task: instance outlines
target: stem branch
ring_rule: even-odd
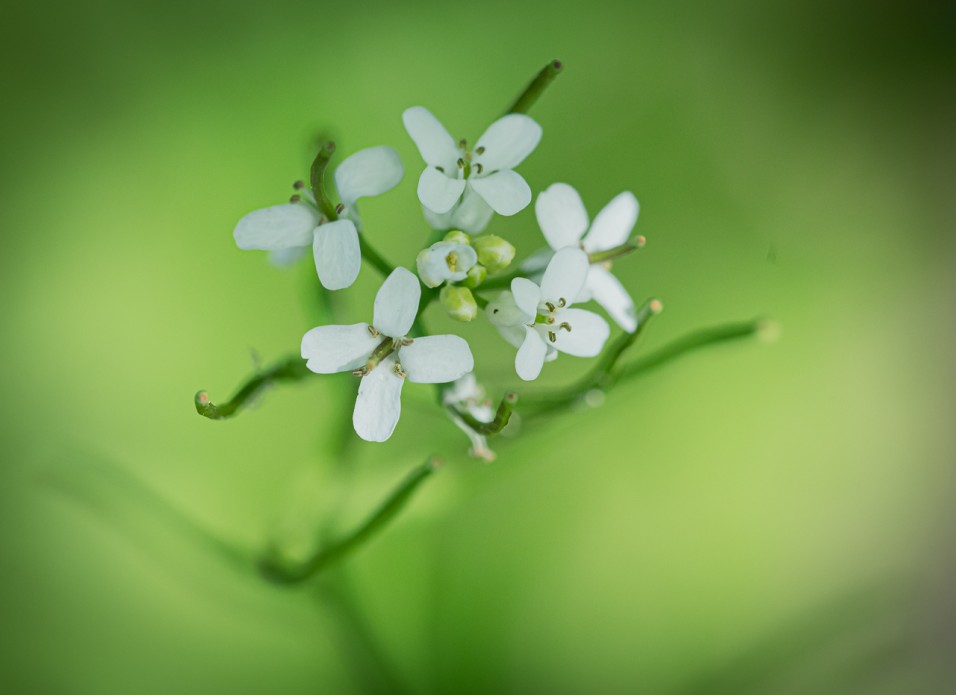
[[[321,549],[308,560],[296,566],[290,566],[281,560],[274,551],[269,551],[260,563],[260,568],[268,578],[278,583],[293,584],[307,580],[328,566],[344,558],[355,551],[385,528],[403,510],[422,483],[432,475],[441,465],[441,460],[433,456],[424,463],[413,469],[389,494],[375,511],[358,527],[351,532]]]
[[[306,367],[306,363],[298,354],[281,360],[267,370],[261,371],[249,378],[226,403],[219,405],[212,403],[209,398],[208,393],[202,390],[196,393],[194,400],[196,409],[199,414],[210,419],[217,420],[227,419],[233,416],[264,389],[277,382],[290,381],[299,381],[312,373]]]
[[[555,60],[548,63],[527,86],[524,91],[520,94],[510,107],[506,110],[506,114],[513,113],[526,113],[560,72],[563,68],[561,61]]]

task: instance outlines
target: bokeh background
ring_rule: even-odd
[[[0,32],[4,104],[0,112],[3,344],[0,495],[0,690],[11,693],[952,693],[956,624],[954,532],[954,182],[956,102],[952,3],[786,2],[269,3],[148,1],[8,5]],[[296,351],[303,332],[317,323],[314,271],[308,265],[278,271],[259,253],[237,251],[230,232],[242,213],[286,199],[292,181],[307,174],[317,132],[334,132],[341,154],[384,143],[399,150],[407,175],[397,190],[362,206],[367,235],[392,261],[409,266],[427,234],[414,193],[420,161],[399,117],[408,105],[427,104],[457,136],[476,138],[543,64],[560,57],[566,70],[530,113],[544,126],[544,141],[520,169],[537,192],[556,180],[576,185],[592,215],[621,189],[637,193],[648,247],[615,267],[636,298],[661,297],[666,308],[639,345],[649,351],[697,327],[768,314],[783,327],[775,345],[746,341],[699,353],[619,388],[599,408],[568,412],[495,443],[499,460],[488,466],[465,458],[466,439],[432,409],[428,387],[407,387],[400,429],[386,445],[355,444],[346,459],[335,446],[348,429],[341,381],[317,379],[276,389],[234,420],[215,423],[195,415],[191,396],[200,387],[220,401],[255,367]],[[444,453],[446,464],[389,531],[313,586],[288,590],[265,582],[246,561],[274,538],[292,555],[307,552],[316,528],[346,528],[429,453]],[[457,331],[473,342],[480,376],[496,395],[514,386],[513,353],[486,324],[454,325],[431,308],[432,331]],[[367,266],[339,309],[347,321],[367,320],[378,277]],[[513,239],[523,256],[541,244],[531,208],[488,229]],[[544,384],[565,384],[589,366],[565,357],[544,370]]]

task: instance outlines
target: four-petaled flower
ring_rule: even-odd
[[[626,242],[637,220],[639,207],[636,197],[631,192],[622,192],[610,201],[598,214],[590,225],[584,204],[574,188],[565,183],[555,183],[537,196],[535,211],[539,225],[550,247],[555,251],[570,246],[579,247],[589,254],[595,254],[621,246]],[[593,298],[626,332],[633,332],[637,326],[635,304],[621,282],[610,272],[610,263],[597,262],[591,265],[582,294],[576,297],[576,301],[583,302]]]
[[[571,307],[585,285],[589,269],[588,255],[578,248],[568,247],[556,252],[545,270],[540,287],[531,280],[519,277],[512,280],[510,297],[506,294],[497,301],[489,304],[487,310],[489,318],[506,340],[519,348],[515,361],[516,372],[521,379],[528,381],[536,379],[546,361],[557,356],[555,351],[581,357],[593,357],[600,353],[611,331],[606,321],[596,313]]]
[[[351,287],[359,272],[362,259],[357,231],[361,227],[355,203],[361,198],[378,195],[396,187],[403,175],[403,168],[396,152],[391,147],[381,146],[362,150],[345,159],[335,171],[334,178],[343,208],[340,220],[328,221],[320,213],[312,196],[304,188],[300,193],[306,197],[294,196],[297,201],[253,211],[240,219],[234,231],[234,238],[240,249],[270,250],[278,263],[296,259],[311,245],[319,280],[326,289],[335,290]]]
[[[469,151],[465,139],[457,143],[433,114],[423,106],[408,108],[403,114],[403,122],[427,165],[419,180],[418,195],[425,210],[426,219],[436,230],[453,228],[475,233],[484,230],[494,212],[507,216],[513,215],[525,208],[531,201],[531,191],[525,180],[512,170],[534,150],[541,138],[542,128],[531,118],[523,114],[509,114],[495,121],[477,141],[474,149]]]
[[[450,241],[441,241],[422,251],[418,255],[416,261],[419,276],[424,284],[431,289],[445,282],[459,282],[465,279],[469,270],[478,262],[478,255],[475,249],[469,245]]]
[[[473,356],[466,341],[458,336],[448,335],[412,338],[406,337],[417,316],[421,293],[420,281],[409,271],[399,266],[386,279],[374,299],[373,324],[333,325],[314,328],[303,336],[300,352],[311,371],[322,374],[351,371],[362,378],[353,413],[353,425],[357,434],[366,441],[382,442],[390,437],[400,417],[401,407],[400,395],[405,379],[417,383],[443,383],[453,381],[473,370]]]

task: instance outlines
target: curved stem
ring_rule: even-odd
[[[539,416],[560,408],[582,397],[593,388],[609,389],[620,381],[630,379],[667,363],[694,350],[726,342],[750,337],[759,333],[765,322],[757,319],[749,321],[739,322],[694,331],[669,343],[644,357],[622,367],[614,368],[615,364],[628,345],[620,342],[605,356],[608,366],[598,368],[572,387],[556,392],[544,392],[525,396],[522,400],[536,408],[533,416]]]
[[[561,61],[555,60],[547,64],[537,75],[506,111],[506,114],[513,113],[526,113],[560,72],[563,67]]]
[[[499,433],[509,423],[514,407],[518,401],[517,393],[509,392],[501,400],[494,418],[491,422],[481,422],[469,414],[456,408],[452,408],[455,414],[473,430],[477,433],[483,435],[489,435]]]
[[[217,420],[227,419],[233,416],[263,390],[276,382],[293,381],[299,381],[312,373],[306,368],[306,362],[296,354],[281,360],[271,367],[250,377],[226,403],[218,405],[211,402],[207,392],[202,390],[196,393],[194,401],[197,412],[201,415],[210,419]]]
[[[363,234],[359,233],[359,238],[360,248],[363,259],[368,262],[386,278],[394,269],[394,266],[384,259],[384,257],[370,245]]]
[[[727,324],[710,328],[700,329],[675,340],[622,368],[618,376],[619,380],[631,379],[665,364],[685,354],[702,348],[757,335],[767,324],[762,318],[753,320]]]
[[[355,551],[385,528],[403,510],[419,487],[441,466],[441,460],[433,456],[424,463],[416,467],[394,488],[375,511],[358,527],[351,532],[321,549],[307,561],[296,566],[290,566],[282,562],[274,551],[269,551],[260,563],[260,568],[266,577],[278,583],[293,584],[302,582],[312,577],[330,565],[341,560]]]

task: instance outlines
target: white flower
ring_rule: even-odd
[[[515,364],[517,375],[527,382],[536,379],[545,362],[556,357],[557,352],[583,357],[593,357],[600,353],[611,331],[606,321],[595,313],[570,307],[583,288],[588,275],[589,265],[587,254],[577,248],[565,248],[555,253],[544,273],[540,287],[527,278],[515,278],[511,285],[511,296],[504,295],[488,305],[487,311],[490,320],[497,326],[503,337],[518,348]]]
[[[311,195],[303,189],[304,199],[254,211],[241,218],[234,231],[234,237],[239,249],[271,250],[273,263],[283,266],[298,259],[308,247],[312,246],[317,273],[321,284],[329,290],[343,289],[353,284],[360,270],[361,254],[358,237],[360,226],[356,205],[358,199],[383,193],[396,186],[403,176],[403,169],[397,154],[392,148],[382,146],[362,150],[345,159],[335,171],[334,177],[343,208],[343,217],[335,221],[324,222]]]
[[[459,282],[465,279],[469,270],[477,263],[478,257],[476,250],[469,245],[450,241],[442,241],[435,244],[419,253],[416,260],[419,277],[426,286],[430,288],[436,287],[447,281],[454,282]]]
[[[569,246],[578,246],[591,255],[620,246],[626,242],[637,220],[639,209],[638,201],[631,192],[623,192],[610,201],[598,214],[589,228],[588,216],[580,196],[572,186],[562,183],[555,183],[538,195],[535,206],[538,223],[550,247],[556,251]],[[609,264],[597,263],[591,265],[582,295],[575,298],[580,302],[593,298],[626,331],[633,332],[637,326],[635,306],[626,289],[610,271]]]
[[[542,129],[534,120],[523,114],[509,114],[494,122],[478,140],[473,150],[468,150],[465,140],[457,143],[432,113],[422,106],[408,108],[403,114],[403,123],[427,164],[419,179],[418,196],[425,209],[426,220],[436,229],[455,228],[474,233],[482,231],[494,212],[507,216],[513,215],[525,208],[531,201],[531,191],[525,180],[512,170],[531,153],[540,141]]]
[[[473,373],[469,373],[455,381],[452,385],[444,390],[442,396],[443,404],[450,406],[449,415],[454,423],[468,436],[471,446],[469,455],[489,461],[495,460],[495,454],[488,446],[486,436],[478,433],[455,411],[461,409],[479,422],[488,423],[495,418],[495,410],[483,387],[479,385]]]
[[[401,407],[400,395],[405,379],[417,383],[443,383],[455,380],[474,369],[473,357],[467,342],[458,336],[444,335],[411,339],[406,337],[417,315],[421,292],[419,281],[411,271],[398,267],[386,278],[375,298],[372,324],[337,325],[317,327],[306,333],[302,339],[301,354],[311,371],[322,374],[350,371],[362,377],[353,414],[353,425],[357,434],[366,441],[382,442],[390,437],[400,417]]]

